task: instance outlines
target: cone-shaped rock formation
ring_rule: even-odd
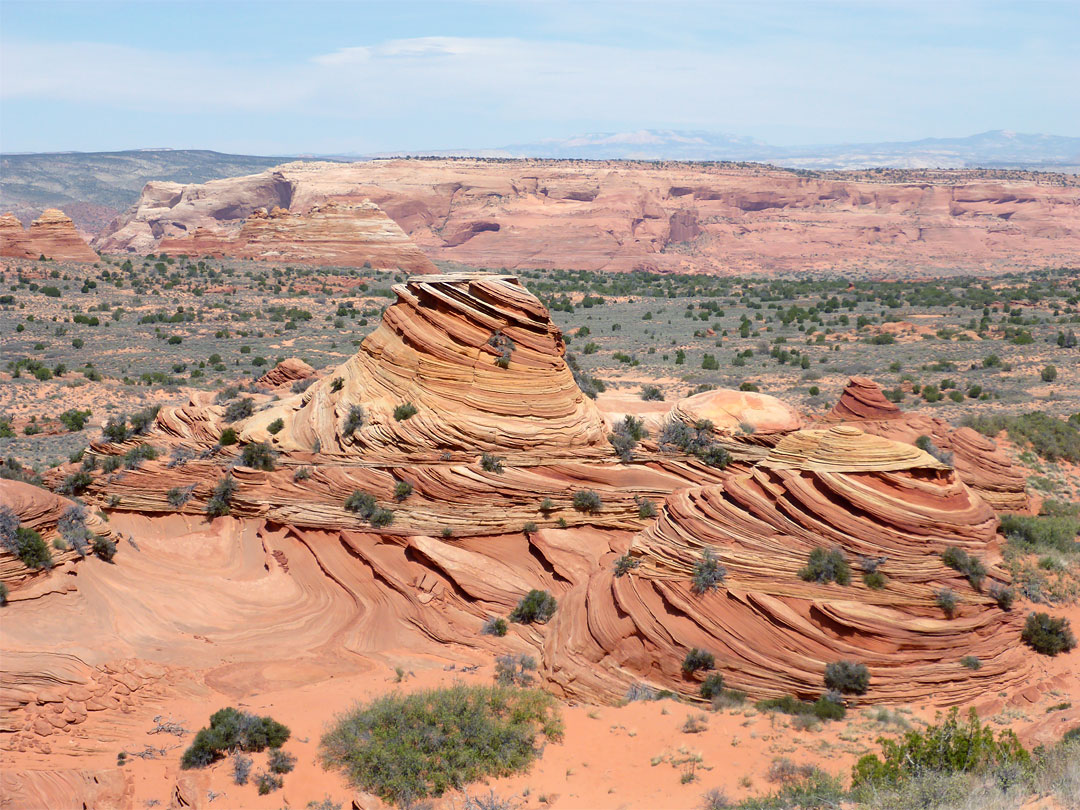
[[[97,262],[99,257],[77,232],[71,219],[58,209],[47,209],[24,231],[19,220],[9,213],[0,217],[0,256],[16,258],[37,259],[42,255],[52,260],[71,262]]]

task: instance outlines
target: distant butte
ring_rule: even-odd
[[[945,272],[994,272],[1068,262],[1080,252],[1080,187],[1022,178],[1014,180],[991,179],[969,171],[827,177],[757,166],[636,162],[443,160],[381,160],[357,163],[293,162],[253,175],[189,185],[167,182],[148,182],[137,205],[113,222],[94,242],[106,252],[178,251],[220,233],[239,241],[240,254],[332,263],[351,256],[342,239],[310,243],[301,234],[320,230],[301,217],[256,214],[257,208],[319,218],[318,207],[332,201],[350,206],[370,199],[391,217],[429,258],[495,269],[551,268],[725,274],[824,271],[896,276]]]
[[[28,230],[24,230],[18,219],[11,213],[0,216],[0,256],[13,258],[36,259],[43,255],[52,260],[74,262],[97,262],[99,257],[77,232],[71,219],[61,211],[54,209],[47,209],[33,222]]]

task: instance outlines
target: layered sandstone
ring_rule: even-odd
[[[856,425],[864,431],[895,440],[913,444],[922,437],[927,437],[956,470],[960,478],[996,509],[1003,511],[1021,511],[1027,508],[1026,479],[1023,473],[992,440],[967,427],[955,428],[942,419],[919,413],[906,413],[886,398],[880,386],[868,378],[852,377],[837,403],[825,419],[825,423],[846,423]]]
[[[157,252],[169,255],[226,257],[322,265],[399,269],[412,273],[436,273],[436,267],[410,240],[407,234],[376,205],[366,201],[358,204],[328,201],[300,214],[275,206],[269,213],[261,207],[242,220],[238,232],[199,226],[190,236],[161,239]]]
[[[0,256],[29,259],[37,259],[43,255],[50,259],[69,262],[97,262],[99,257],[76,231],[72,220],[58,209],[47,209],[24,231],[20,222],[11,213],[0,216]]]
[[[315,369],[299,358],[286,358],[255,381],[256,387],[275,388],[288,385],[311,378],[316,374]]]
[[[732,273],[854,268],[894,272],[898,264],[914,274],[936,268],[967,272],[1042,266],[1071,260],[1080,250],[1080,188],[1028,182],[988,182],[966,175],[929,177],[923,182],[876,182],[818,178],[762,167],[616,162],[444,160],[377,160],[355,164],[289,163],[256,175],[193,185],[148,183],[138,203],[102,233],[95,245],[109,252],[157,250],[160,240],[189,239],[199,228],[232,233],[257,209],[279,207],[301,214],[329,200],[354,203],[370,198],[398,223],[429,257],[488,267],[515,268],[555,267],[592,270]]]
[[[1009,582],[999,554],[994,513],[952,471],[915,447],[866,434],[849,426],[800,431],[782,439],[768,457],[748,472],[730,475],[722,485],[685,489],[670,496],[654,525],[636,537],[629,551],[641,565],[604,587],[612,587],[616,610],[604,619],[590,618],[599,646],[660,684],[682,689],[681,654],[693,646],[713,651],[726,682],[756,695],[796,694],[808,698],[821,694],[825,665],[839,659],[863,661],[871,671],[871,700],[907,701],[928,693],[943,701],[966,701],[994,685],[1020,682],[1028,671],[1026,657],[1016,646],[1019,618],[1001,610],[987,594],[991,584]],[[855,572],[850,585],[805,581],[798,575],[814,548],[840,549]],[[939,553],[954,545],[983,560],[990,572],[981,592],[940,561]],[[715,592],[701,594],[692,588],[692,574],[706,549],[714,553],[727,573]],[[873,591],[858,578],[861,559],[876,560],[888,583]],[[951,619],[935,605],[935,591],[952,587],[960,605]],[[978,655],[985,667],[972,677],[958,677],[960,657]]]

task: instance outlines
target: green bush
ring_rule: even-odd
[[[840,719],[846,716],[846,709],[843,702],[833,696],[823,696],[812,702],[800,700],[790,695],[779,698],[768,699],[760,701],[755,704],[756,708],[761,711],[778,711],[785,714],[796,716],[811,716],[824,721]]]
[[[413,488],[412,484],[406,481],[397,481],[395,484],[394,496],[397,501],[405,501],[413,492]]]
[[[715,668],[715,656],[710,652],[696,648],[691,648],[686,654],[682,663],[682,670],[685,676],[689,676],[699,671],[707,670],[711,670]]]
[[[981,591],[982,585],[986,575],[985,565],[978,559],[969,555],[963,550],[955,546],[950,546],[940,555],[943,563],[947,566],[965,575],[973,588]]]
[[[695,562],[691,582],[691,590],[699,596],[717,590],[727,574],[726,568],[720,562],[714,550],[710,548],[705,548],[699,560]]]
[[[403,421],[407,420],[416,414],[418,410],[411,402],[407,402],[395,407],[393,414],[394,419],[398,421]]]
[[[212,517],[227,515],[231,512],[231,499],[235,492],[236,484],[231,474],[226,474],[215,486],[206,507],[206,514]]]
[[[981,668],[982,664],[980,659],[975,656],[968,655],[961,658],[960,661],[961,665],[972,670],[977,670]]]
[[[12,540],[4,542],[6,547],[16,555],[23,564],[29,568],[36,569],[49,568],[53,566],[52,553],[38,532],[28,527],[21,526],[16,529]]]
[[[511,613],[509,617],[511,621],[524,624],[545,623],[553,616],[557,606],[557,602],[551,594],[544,590],[533,589],[524,597],[520,601]]]
[[[277,453],[267,443],[259,442],[252,442],[243,447],[240,458],[241,465],[263,471],[274,471]]]
[[[1028,616],[1021,636],[1022,640],[1038,652],[1050,656],[1054,656],[1062,652],[1068,652],[1076,646],[1076,639],[1071,630],[1069,620],[1063,617],[1050,617],[1047,613],[1037,612],[1032,612]]]
[[[1080,464],[1080,430],[1077,426],[1039,411],[1035,411],[1016,415],[994,414],[966,417],[962,423],[992,438],[1003,430],[1007,431],[1011,440],[1020,445],[1029,443],[1038,455],[1049,461],[1064,460]]]
[[[235,445],[238,440],[238,436],[234,428],[229,427],[224,429],[221,433],[218,442],[221,447]]]
[[[346,436],[351,435],[364,426],[366,415],[362,406],[358,405],[351,405],[343,425],[343,432]]]
[[[356,490],[345,499],[344,508],[349,511],[359,514],[362,518],[369,518],[377,508],[377,502],[375,497],[369,493],[360,490]]]
[[[1080,553],[1080,543],[1076,539],[1080,531],[1080,520],[1066,513],[1035,516],[1015,514],[1006,514],[1001,516],[1001,529],[1010,545],[1025,553],[1038,553],[1043,551],[1054,550],[1068,554]]]
[[[490,453],[484,453],[481,457],[481,468],[485,471],[495,473],[502,473],[504,470],[503,463],[503,459]]]
[[[710,701],[724,692],[724,680],[722,674],[713,672],[707,675],[700,686],[700,693],[703,698]]]
[[[1015,598],[1014,589],[995,583],[991,585],[988,593],[991,598],[994,599],[1000,609],[1007,611],[1011,609]]]
[[[458,684],[447,688],[428,690],[406,695],[385,695],[339,716],[321,741],[320,754],[324,766],[342,771],[354,787],[375,794],[388,803],[408,805],[482,779],[509,775],[526,770],[539,755],[538,735],[557,741],[563,734],[554,698],[541,692],[500,686],[483,687]]]
[[[248,398],[242,398],[229,403],[226,407],[222,418],[227,422],[235,422],[251,416],[254,410],[254,403],[252,399]]]
[[[807,565],[799,571],[799,577],[805,581],[823,583],[835,582],[841,585],[849,585],[851,578],[850,568],[839,548],[827,549],[818,547],[812,550],[809,556]]]
[[[824,681],[827,688],[841,693],[858,694],[865,694],[869,686],[870,676],[867,667],[863,664],[846,660],[841,660],[827,664],[825,672]]]
[[[614,565],[614,574],[616,578],[622,577],[640,566],[641,562],[638,558],[634,557],[627,553],[616,558]]]
[[[63,425],[71,432],[77,432],[83,430],[88,419],[92,413],[90,409],[82,410],[74,409],[70,409],[60,414],[59,418]]]
[[[974,708],[970,712],[966,726],[960,725],[957,708],[953,708],[941,724],[928,726],[924,731],[910,730],[899,741],[883,737],[878,740],[882,754],[868,754],[859,759],[853,770],[853,787],[894,787],[928,772],[949,773],[966,772],[987,773],[1008,765],[1025,767],[1030,764],[1030,756],[1010,729],[1002,730],[996,737],[990,725],[982,725]]]
[[[482,629],[482,633],[486,635],[492,635],[498,637],[504,637],[508,631],[508,624],[506,620],[500,617],[489,617],[485,622]]]
[[[369,521],[372,527],[379,528],[387,527],[393,523],[394,517],[393,511],[383,508],[376,508],[369,518]]]
[[[954,616],[957,604],[955,593],[948,587],[935,590],[935,602],[943,611],[948,619]]]
[[[664,395],[660,388],[654,385],[647,385],[642,388],[641,395],[641,399],[645,401],[664,401]]]
[[[201,729],[181,759],[181,767],[185,769],[203,768],[222,758],[231,751],[260,751],[279,748],[289,739],[290,731],[287,727],[267,716],[261,717],[228,706],[216,712],[210,717],[210,725]]]
[[[267,427],[268,432],[273,435],[278,434],[284,427],[284,420],[281,418],[277,418],[270,423]]]
[[[272,773],[279,774],[285,774],[290,772],[294,769],[296,761],[296,757],[286,752],[279,748],[274,748],[270,750],[268,757],[268,768]]]
[[[581,512],[588,514],[595,514],[600,512],[602,508],[602,501],[600,497],[596,492],[589,490],[582,490],[574,493],[572,501],[573,508]]]
[[[94,554],[105,562],[111,562],[115,556],[117,551],[117,547],[114,541],[102,535],[95,535],[91,545]]]

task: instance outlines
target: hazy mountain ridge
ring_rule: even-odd
[[[995,130],[959,138],[930,138],[913,141],[787,146],[775,146],[756,139],[724,133],[671,130],[640,130],[634,132],[585,134],[565,139],[553,139],[488,149],[413,151],[408,154],[491,157],[532,157],[553,159],[731,161],[763,162],[790,168],[855,169],[884,167],[907,168],[1013,168],[1076,171],[1080,168],[1080,137],[1017,133],[1004,130]]]

